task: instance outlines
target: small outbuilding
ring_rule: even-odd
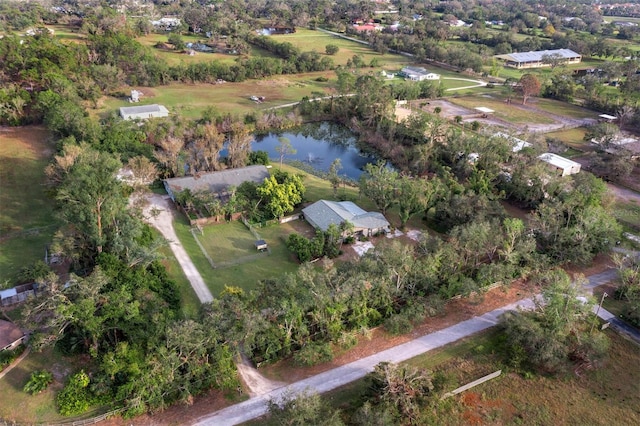
[[[581,164],[574,161],[558,155],[553,153],[542,153],[538,158],[547,163],[553,168],[559,172],[560,176],[566,176],[579,173],[581,168]]]
[[[120,113],[121,117],[126,120],[133,120],[137,119],[144,120],[152,118],[168,117],[169,112],[164,106],[155,104],[147,105],[127,107],[120,107]]]
[[[256,240],[254,244],[257,250],[260,251],[264,251],[268,249],[268,246],[265,240]]]

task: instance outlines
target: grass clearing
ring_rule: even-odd
[[[49,138],[49,133],[44,127],[32,126],[23,127],[0,127],[0,137],[3,141],[0,145],[0,282],[14,280],[20,268],[44,257],[44,248],[49,242],[56,223],[53,213],[53,200],[49,198],[45,185],[45,177],[44,170],[54,152],[54,147]]]
[[[202,233],[196,231],[195,234],[206,251],[216,264],[220,262],[228,262],[236,260],[240,261],[244,257],[256,254],[255,239],[251,233],[243,223],[239,221],[235,221],[227,224],[210,226],[202,228]]]
[[[315,51],[324,55],[326,45],[331,44],[338,46],[340,50],[336,55],[330,56],[333,60],[335,65],[345,65],[349,59],[356,55],[361,55],[364,59],[365,63],[369,64],[371,60],[376,59],[382,67],[391,69],[394,68],[400,68],[410,62],[410,59],[400,55],[389,53],[383,55],[373,50],[369,46],[319,31],[301,28],[297,28],[295,33],[291,34],[276,35],[270,36],[275,40],[282,43],[288,42],[299,48],[302,52],[315,50]]]
[[[583,149],[591,144],[583,140],[587,130],[586,128],[578,127],[580,128],[575,128],[558,131],[554,132],[546,133],[544,137],[557,139],[561,141],[565,144],[575,149]]]
[[[55,394],[62,389],[68,376],[82,369],[90,370],[86,358],[65,356],[57,350],[50,348],[39,353],[35,352],[29,353],[25,359],[3,377],[0,381],[0,389],[2,396],[2,402],[0,406],[0,418],[6,421],[22,424],[45,424],[56,422],[68,421],[69,420],[56,412]],[[42,393],[35,395],[28,394],[22,390],[34,370],[46,370],[52,372],[54,376],[54,382]]]
[[[494,110],[494,116],[512,123],[549,124],[556,122],[548,117],[520,107],[515,103],[509,104],[505,103],[502,95],[495,94],[489,97],[485,96],[464,96],[447,98],[451,103],[459,105],[472,110],[477,107],[483,106]]]
[[[531,100],[530,104],[540,109],[553,114],[577,119],[590,118],[597,119],[599,114],[591,110],[574,105],[567,102],[564,102],[553,99],[543,98],[536,98]]]
[[[631,226],[635,230],[640,230],[640,207],[637,203],[631,202],[617,202],[615,205],[615,209],[613,209],[613,213],[617,220],[625,224]]]
[[[438,424],[601,424],[637,424],[640,420],[640,369],[631,367],[640,364],[640,352],[635,345],[611,331],[606,332],[612,343],[608,355],[599,369],[582,371],[577,375],[573,371],[556,377],[537,375],[528,378],[504,368],[498,349],[501,337],[498,330],[493,329],[410,360],[408,364],[432,370],[444,381],[446,390],[450,390],[503,367],[503,375],[442,402],[434,402],[432,419]],[[366,381],[360,380],[325,395],[332,405],[348,413],[354,412],[361,405],[361,395],[366,389]]]
[[[204,83],[194,84],[174,84],[149,88],[138,88],[144,94],[140,105],[155,103],[165,105],[173,114],[177,113],[188,118],[198,118],[206,108],[213,107],[221,113],[242,114],[256,112],[286,103],[297,102],[305,96],[313,97],[314,92],[325,94],[334,84],[336,77],[333,71],[271,77],[263,80],[251,80],[239,83],[208,84]],[[106,115],[124,106],[132,106],[127,100],[107,96],[104,100],[101,108],[94,112],[99,115]],[[259,104],[249,99],[251,95],[267,97],[265,101]],[[321,77],[329,78],[328,82],[320,82],[315,79]]]

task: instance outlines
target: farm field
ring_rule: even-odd
[[[314,93],[328,93],[336,78],[332,71],[282,76],[275,76],[262,80],[252,80],[239,83],[208,84],[204,83],[194,84],[174,84],[149,88],[144,87],[135,89],[143,91],[140,105],[155,103],[161,104],[168,108],[171,113],[177,113],[188,118],[198,118],[206,108],[213,107],[221,113],[244,114],[254,112],[287,103],[300,101],[304,96],[314,97]],[[107,96],[103,101],[100,108],[93,113],[100,115],[106,115],[123,106],[133,106],[125,100]],[[259,104],[249,99],[250,96],[265,96],[266,100]],[[319,77],[329,78],[329,82],[320,82],[315,80]]]
[[[50,142],[48,132],[42,127],[26,126],[24,127],[0,127],[0,137],[3,141],[0,145],[0,282],[8,281],[11,285],[21,267],[28,265],[39,259],[43,259],[46,245],[49,243],[55,227],[55,221],[53,213],[53,202],[46,193],[44,170],[54,152],[54,145]]]
[[[336,65],[344,65],[355,55],[362,55],[366,64],[369,64],[371,60],[377,59],[380,66],[386,69],[399,69],[410,62],[410,59],[400,55],[389,53],[383,55],[370,48],[366,45],[318,31],[301,28],[297,28],[295,33],[291,34],[276,35],[270,36],[275,40],[279,42],[288,42],[299,48],[302,51],[315,51],[324,55],[326,45],[331,44],[338,46],[340,50],[336,55],[330,56]]]
[[[506,368],[499,354],[499,348],[502,344],[500,332],[494,329],[410,360],[408,364],[433,371],[445,385],[450,390],[497,370],[503,368],[503,375],[442,402],[433,402],[433,408],[426,408],[434,413],[433,421],[437,424],[455,425],[460,424],[635,424],[640,421],[640,415],[636,409],[640,404],[640,369],[628,367],[640,363],[640,353],[636,346],[613,332],[606,332],[612,343],[608,355],[599,369],[580,371],[579,375],[572,371],[554,378],[536,374],[526,378]],[[361,380],[325,395],[331,405],[348,413],[354,412],[361,403],[360,398],[367,388],[367,381]]]
[[[589,150],[591,144],[583,140],[587,130],[584,128],[579,127],[577,128],[570,129],[547,133],[546,132],[545,137],[557,139],[561,141],[565,144],[575,149],[582,150]]]
[[[559,115],[571,118],[579,119],[588,118],[597,119],[599,114],[597,112],[571,104],[567,102],[564,102],[553,99],[543,98],[534,98],[527,103],[537,108],[555,115]]]

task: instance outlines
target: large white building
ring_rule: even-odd
[[[571,160],[553,153],[542,153],[538,158],[547,163],[553,168],[557,170],[561,176],[566,176],[579,173],[581,168],[581,164]]]
[[[559,62],[566,64],[581,63],[581,55],[569,49],[556,49],[554,50],[549,50],[511,53],[508,54],[496,55],[495,58],[503,60],[505,66],[518,69],[535,68],[550,66],[553,65],[546,59],[551,58],[557,58]]]
[[[417,67],[409,66],[402,68],[399,74],[401,76],[412,81],[437,80],[441,79],[439,74],[438,74],[427,71],[424,67]]]
[[[120,107],[120,113],[121,117],[126,120],[132,120],[139,119],[143,120],[151,118],[167,117],[169,115],[169,111],[162,105],[153,104],[151,105],[147,105],[128,107]]]

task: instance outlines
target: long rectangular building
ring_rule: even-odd
[[[495,58],[503,60],[505,66],[518,69],[537,68],[551,66],[553,61],[557,60],[558,62],[568,64],[581,63],[581,55],[569,49],[556,49],[554,50],[548,50],[512,53],[508,54],[496,55]]]

